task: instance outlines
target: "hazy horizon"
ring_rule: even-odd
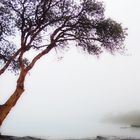
[[[7,118],[2,127],[1,130],[3,134],[17,135],[21,136],[26,135],[65,138],[74,138],[93,137],[97,135],[121,135],[123,136],[128,135],[140,137],[140,129],[133,130],[131,129],[124,130],[119,128],[124,124],[119,122],[115,124],[111,122],[106,122],[106,118],[116,117],[123,117],[124,121],[127,113],[131,116],[134,112],[140,113],[140,65],[139,67],[140,55],[139,37],[140,27],[140,15],[139,17],[140,10],[139,6],[140,2],[139,0],[103,0],[105,3],[106,15],[121,23],[124,27],[128,28],[128,36],[125,43],[127,50],[124,55],[117,54],[113,56],[107,53],[103,54],[98,58],[80,53],[74,46],[68,51],[61,54],[63,58],[60,62],[59,59],[59,54],[51,53],[39,62],[27,77],[25,84],[25,92]],[[3,103],[11,94],[15,87],[16,77],[8,71],[6,74],[1,76],[0,84],[2,88],[0,92],[1,96],[0,103]],[[136,120],[135,116],[132,120]],[[139,114],[138,119],[139,121]]]

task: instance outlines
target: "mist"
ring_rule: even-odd
[[[140,111],[139,110],[137,111],[132,111],[127,113],[115,115],[111,115],[105,118],[104,121],[106,122],[115,123],[119,124],[117,123],[121,124],[125,124],[130,126],[133,125],[140,125]]]
[[[25,83],[25,92],[5,121],[1,130],[3,134],[22,136],[30,135],[31,136],[39,136],[48,138],[76,138],[95,137],[99,135],[135,136],[140,138],[140,129],[121,129],[122,126],[130,125],[134,123],[140,124],[140,85],[139,87],[140,79],[140,49],[139,45],[140,17],[139,15],[140,11],[139,7],[140,1],[138,0],[130,1],[132,0],[105,0],[106,10],[106,14],[118,21],[128,28],[128,36],[125,44],[127,49],[124,55],[117,54],[113,56],[109,54],[102,54],[98,59],[97,57],[84,55],[74,47],[66,52],[59,54],[52,52],[38,63],[28,76],[28,77]],[[12,94],[10,93],[14,91],[17,77],[7,71],[6,75],[2,76],[0,80],[1,90],[0,105]]]

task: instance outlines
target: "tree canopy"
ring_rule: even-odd
[[[72,47],[71,42],[86,53],[93,55],[100,55],[103,51],[107,51],[113,54],[113,53],[122,51],[124,48],[123,43],[127,34],[126,33],[126,29],[120,24],[110,18],[106,18],[105,13],[105,8],[103,3],[95,0],[81,0],[77,2],[74,0],[1,0],[0,3],[0,75],[4,73],[7,69],[16,72],[18,76],[17,82],[15,90],[3,105],[0,105],[0,127],[4,120],[11,110],[13,108],[24,91],[24,84],[27,73],[31,70],[39,59],[48,53],[53,49],[63,49],[67,47]]]
[[[126,36],[126,29],[123,28],[121,24],[109,18],[106,18],[104,13],[105,9],[103,2],[101,2],[94,0],[82,0],[78,2],[71,0],[9,0],[1,0],[0,5],[0,69],[0,75],[7,69],[9,69],[16,72],[22,68],[25,68],[29,70],[33,67],[37,60],[38,60],[44,55],[48,53],[52,48],[59,49],[63,49],[66,47],[71,46],[71,41],[74,41],[76,46],[80,48],[85,52],[89,54],[95,55],[99,55],[105,50],[112,53],[120,51],[124,49],[123,43]],[[27,55],[33,52],[36,54],[32,59],[28,59]],[[18,44],[12,41],[12,38],[16,38],[20,43]]]

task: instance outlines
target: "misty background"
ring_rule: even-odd
[[[140,124],[140,48],[139,44],[140,20],[140,7],[139,9],[140,1],[138,0],[104,0],[106,11],[106,15],[123,24],[123,26],[128,28],[128,36],[125,43],[127,49],[124,55],[117,54],[113,56],[105,53],[98,58],[94,56],[90,56],[83,54],[71,43],[71,49],[57,54],[54,50],[42,59],[40,61],[30,73],[25,83],[25,92],[7,118],[2,127],[1,130],[3,134],[23,136],[27,135],[34,136],[41,136],[53,138],[74,138],[93,137],[99,135],[135,136],[140,138],[140,129],[135,129],[131,128],[127,129],[121,129],[122,126],[128,126],[134,123]],[[1,76],[0,83],[1,87],[0,94],[0,105],[11,95],[15,88],[16,77],[8,71],[6,74]]]

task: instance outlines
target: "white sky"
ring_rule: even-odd
[[[98,126],[98,122],[111,114],[121,114],[133,111],[140,111],[140,85],[139,87],[140,79],[140,48],[139,44],[140,18],[139,14],[140,12],[140,0],[104,0],[106,7],[106,15],[122,23],[123,26],[128,28],[128,36],[126,42],[126,47],[128,50],[124,56],[119,55],[112,56],[108,54],[103,54],[98,60],[97,57],[84,55],[80,53],[75,49],[70,50],[63,55],[65,57],[60,61],[58,61],[56,56],[52,53],[47,56],[39,62],[29,75],[26,81],[25,92],[17,104],[4,123],[2,129],[3,134],[22,135],[28,135],[56,137],[89,137],[94,136],[97,134],[102,134],[104,130]],[[3,75],[0,80],[1,90],[1,103],[14,91],[16,78],[14,76],[8,73],[7,75]]]

